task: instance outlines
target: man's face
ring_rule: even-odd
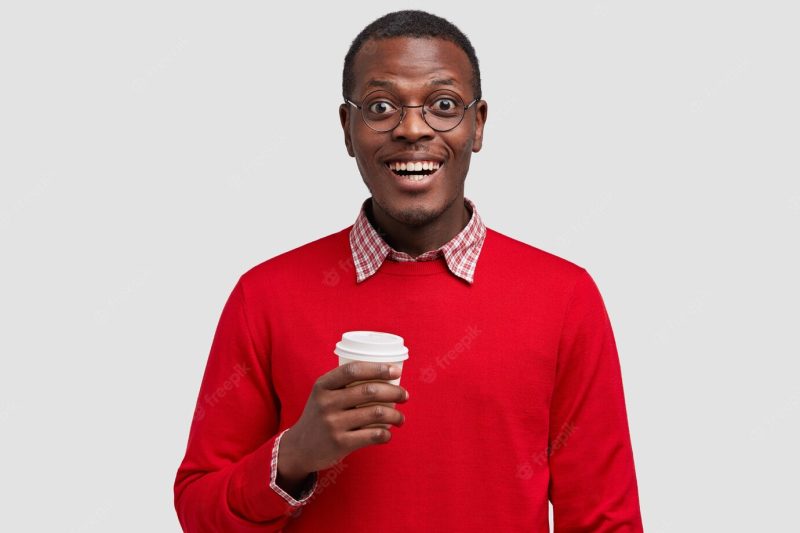
[[[402,224],[420,226],[435,220],[462,196],[472,152],[480,151],[487,112],[487,103],[479,100],[469,108],[458,126],[447,132],[436,131],[422,118],[422,108],[407,108],[401,123],[389,132],[377,132],[365,124],[358,108],[347,103],[339,107],[348,155],[355,157],[359,171],[372,196],[375,207]],[[367,41],[354,58],[354,93],[345,96],[360,106],[367,94],[378,89],[393,93],[403,105],[421,105],[433,91],[443,91],[457,94],[467,105],[477,96],[473,94],[471,64],[465,52],[452,42],[437,38],[414,38],[399,37]],[[413,160],[438,162],[440,168],[417,183],[393,171],[388,163]],[[434,80],[451,80],[448,85],[430,83]]]

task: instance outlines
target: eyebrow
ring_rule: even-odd
[[[396,87],[396,84],[388,80],[376,79],[371,79],[367,84],[367,88],[372,87],[382,87],[389,88]],[[437,78],[429,81],[426,85],[429,86],[435,86],[439,85],[454,86],[456,83],[454,79],[450,78]]]

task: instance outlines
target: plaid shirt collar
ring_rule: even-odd
[[[448,267],[452,273],[472,284],[476,265],[486,234],[486,228],[478,213],[474,203],[464,196],[464,201],[471,213],[470,221],[453,239],[436,250],[428,251],[414,258],[407,253],[394,250],[370,222],[366,214],[367,205],[371,200],[371,196],[363,202],[358,216],[349,234],[349,238],[356,275],[357,284],[362,282],[376,272],[386,259],[397,261],[429,261],[444,256]]]

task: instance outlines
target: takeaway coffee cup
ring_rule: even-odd
[[[403,338],[395,334],[373,331],[352,331],[343,333],[341,341],[336,344],[334,352],[338,357],[340,366],[355,361],[362,361],[393,364],[400,367],[401,371],[403,363],[409,357],[408,350],[404,345]],[[383,405],[394,407],[395,403],[370,402],[356,406],[361,407],[372,405]],[[383,381],[381,380],[366,380],[353,382],[347,386],[350,387],[370,381]],[[389,424],[371,424],[363,427],[379,427],[388,428]],[[400,377],[386,382],[399,386]]]

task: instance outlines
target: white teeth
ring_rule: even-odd
[[[413,181],[419,181],[423,180],[426,176],[427,175],[419,174],[413,174],[411,175],[405,176],[408,180]]]
[[[419,171],[426,170],[436,170],[441,167],[440,163],[435,161],[401,162],[392,162],[388,165],[391,170]]]

